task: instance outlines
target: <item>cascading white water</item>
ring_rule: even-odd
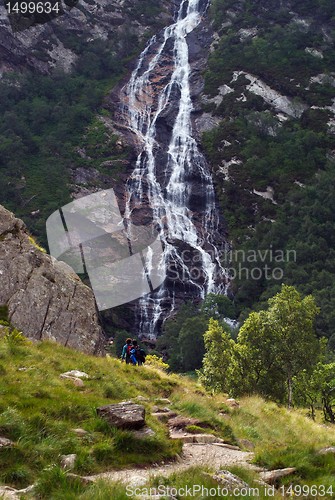
[[[175,294],[172,276],[178,274],[178,281],[194,296],[202,298],[208,293],[223,293],[225,289],[225,273],[219,261],[219,251],[214,242],[219,222],[212,180],[205,161],[192,134],[191,114],[193,109],[190,88],[190,75],[189,52],[186,37],[201,22],[200,0],[182,0],[175,22],[164,30],[161,38],[154,36],[143,51],[127,85],[124,89],[126,103],[124,107],[125,119],[135,136],[139,151],[135,168],[127,184],[125,218],[128,222],[128,229],[131,233],[133,211],[146,204],[151,210],[153,224],[160,232],[164,247],[163,259],[160,263],[160,271],[166,279],[163,285],[155,292],[141,298],[138,304],[139,335],[154,337],[160,324],[175,308]],[[162,148],[157,142],[159,119],[169,110],[173,115],[173,123],[168,144],[165,150],[165,165],[157,161],[157,149]],[[195,183],[200,186],[201,202],[196,215],[194,208],[190,210],[190,200]],[[189,248],[194,260],[184,257]]]

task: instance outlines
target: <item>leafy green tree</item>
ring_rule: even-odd
[[[192,371],[201,367],[203,358],[205,353],[204,341],[204,337],[207,327],[207,322],[205,316],[198,316],[186,319],[183,324],[177,340],[179,351],[179,357],[182,371]]]
[[[166,321],[164,325],[163,335],[158,338],[156,346],[157,350],[164,355],[164,358],[168,360],[170,368],[175,371],[183,371],[183,367],[181,358],[180,347],[178,341],[179,335],[185,322],[190,318],[196,317],[199,313],[194,304],[190,303],[186,303],[181,306],[177,314]],[[186,331],[183,336],[182,344],[186,345],[187,342],[185,338]]]
[[[278,350],[280,342],[277,333],[270,323],[267,311],[260,311],[251,313],[241,328],[237,338],[236,355],[236,360],[234,366],[234,377],[233,381],[234,391],[237,394],[250,394],[256,392],[265,396],[269,396],[277,400],[282,400],[285,389],[285,378],[283,372],[279,368],[277,363],[278,357]]]
[[[208,329],[204,336],[204,340],[206,352],[203,361],[203,368],[198,372],[200,382],[207,388],[217,392],[229,392],[231,379],[231,373],[232,361],[234,354],[234,342],[221,324],[216,320],[212,318],[209,321]]]
[[[314,420],[315,418],[315,409],[317,406],[321,406],[323,411],[325,420],[332,423],[335,423],[335,362],[326,364],[319,362],[311,374],[307,370],[303,370],[296,378],[295,396],[298,402],[303,405],[308,404],[311,410],[311,415]]]
[[[310,415],[313,420],[315,420],[315,414],[316,408],[320,402],[320,395],[319,384],[315,375],[315,370],[312,374],[306,370],[302,370],[294,379],[294,400],[297,404],[301,406],[310,408]]]
[[[312,296],[307,296],[302,299],[298,291],[292,286],[282,285],[281,291],[268,301],[270,309],[256,313],[252,313],[241,328],[238,337],[238,343],[246,347],[244,355],[254,374],[256,385],[261,382],[266,391],[271,394],[278,381],[278,377],[286,380],[288,406],[292,407],[292,398],[293,378],[307,366],[312,367],[317,361],[320,350],[320,345],[315,333],[314,325],[315,317],[319,311]]]
[[[209,317],[213,317],[215,318],[222,317],[220,318],[228,317],[232,319],[236,319],[236,313],[234,304],[227,296],[223,295],[216,295],[211,293],[206,296],[203,302],[201,308],[201,312],[202,312]]]

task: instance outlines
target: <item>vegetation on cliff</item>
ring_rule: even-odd
[[[50,32],[46,32],[42,41],[35,48],[36,40],[32,32],[26,31],[27,38],[31,37],[32,54],[30,48],[27,65],[24,69],[19,65],[1,78],[0,87],[2,97],[0,107],[0,184],[3,188],[0,203],[23,219],[30,229],[46,247],[45,221],[52,212],[71,200],[70,193],[74,191],[73,169],[99,166],[104,161],[125,157],[125,151],[119,152],[115,151],[115,136],[96,120],[96,115],[106,113],[106,96],[129,70],[132,62],[151,34],[162,27],[165,5],[147,0],[139,6],[138,2],[127,2],[123,7],[122,27],[111,27],[106,39],[103,30],[104,22],[108,22],[109,8],[99,8],[93,15],[90,11],[92,2],[76,7],[71,14],[61,18],[53,26],[53,34],[64,52],[63,56],[75,61],[69,74],[53,63],[51,57],[53,38],[49,40]],[[120,163],[100,169],[110,182],[120,170]],[[33,70],[28,66],[33,58],[49,66],[49,74],[40,74],[38,63]],[[10,45],[12,33],[5,32],[5,26],[0,26]],[[126,19],[140,19],[135,28],[131,22],[123,24]],[[78,25],[78,9],[82,11],[82,26]],[[73,26],[67,25],[70,15],[74,16]],[[79,154],[87,145],[88,153]],[[115,10],[116,6],[110,5],[110,9]]]
[[[295,286],[304,294],[313,294],[321,311],[317,319],[318,334],[330,338],[335,332],[333,283],[334,261],[332,236],[334,232],[334,205],[330,191],[334,181],[334,130],[332,125],[334,117],[334,12],[332,1],[313,0],[309,2],[289,1],[279,4],[271,1],[261,2],[213,0],[210,11],[216,35],[205,76],[205,109],[221,121],[218,127],[203,133],[203,146],[215,174],[217,190],[234,250],[242,250],[238,258],[226,264],[237,274],[231,289],[238,315],[242,321],[251,309],[262,310],[268,298],[278,292],[282,282]],[[282,271],[280,279],[273,276],[250,279],[252,269],[267,264],[273,269],[277,264],[267,256],[265,260],[252,261],[245,257],[250,250],[270,251],[296,250],[296,259],[283,261],[278,265]]]

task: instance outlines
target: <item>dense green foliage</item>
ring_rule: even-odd
[[[302,299],[297,291],[292,287],[283,284],[281,292],[269,300],[269,309],[259,312],[252,312],[242,326],[235,343],[219,324],[217,320],[211,319],[205,337],[206,352],[203,363],[203,368],[200,372],[200,380],[211,390],[230,392],[234,394],[247,394],[258,393],[281,402],[287,399],[288,405],[292,405],[292,395],[293,377],[297,376],[307,366],[310,373],[317,362],[321,352],[321,346],[315,335],[314,322],[318,310],[312,297],[308,296]]]
[[[334,134],[327,122],[334,116],[329,108],[334,97],[334,83],[330,76],[334,68],[334,5],[329,0],[295,1],[278,3],[270,0],[263,2],[214,0],[210,12],[220,38],[215,43],[205,76],[205,90],[209,98],[205,105],[207,110],[221,119],[220,126],[203,134],[203,146],[214,171],[217,190],[232,243],[232,251],[242,251],[237,257],[225,262],[236,276],[231,288],[238,314],[243,321],[250,309],[261,309],[268,298],[278,291],[282,282],[296,286],[304,294],[313,293],[321,312],[317,319],[318,333],[330,338],[335,332],[333,280],[334,268],[334,205],[331,192],[335,177],[333,150],[335,146]],[[242,72],[253,75],[283,96],[287,96],[297,113],[280,117],[278,109],[247,89],[250,82]],[[296,257],[276,262],[270,257],[270,250],[286,252],[294,250]],[[250,251],[269,252],[264,261],[259,254],[257,260],[248,260],[247,256]],[[278,276],[265,276],[264,269],[265,264],[272,269],[279,267]],[[269,186],[273,200],[256,195],[254,190],[265,193]],[[221,92],[224,84],[231,89],[218,100],[210,99]],[[250,277],[254,267],[264,270],[258,278]],[[328,39],[323,35],[326,29],[331,34]],[[322,79],[310,79],[324,73]]]
[[[315,411],[317,407],[322,407],[325,420],[334,424],[335,422],[335,395],[334,391],[335,383],[335,363],[325,363],[319,362],[312,371],[308,370],[304,370],[295,378],[294,385],[295,399],[300,405],[309,407],[311,411],[311,417],[315,420]]]
[[[76,167],[95,167],[112,183],[123,168],[122,161],[127,154],[127,150],[118,151],[115,146],[116,138],[96,117],[97,113],[108,116],[109,112],[105,108],[104,98],[112,89],[129,68],[130,61],[136,56],[150,34],[148,30],[141,42],[127,24],[118,30],[111,29],[106,40],[92,38],[89,42],[77,31],[68,29],[60,22],[53,25],[53,31],[65,48],[71,50],[77,59],[71,73],[64,73],[57,67],[49,76],[27,70],[23,72],[4,75],[0,83],[1,98],[0,107],[0,184],[2,188],[0,203],[24,220],[45,247],[45,221],[53,211],[70,201],[70,192],[74,192],[71,174]],[[134,19],[145,15],[145,24],[154,30],[161,28],[161,20],[156,16],[161,10],[153,0],[131,4],[124,5],[124,15]],[[45,61],[49,60],[50,41],[46,38],[40,45],[32,50],[32,57]],[[100,164],[109,160],[108,168]],[[97,179],[95,187],[101,187]],[[85,8],[79,5],[78,10]],[[85,155],[79,154],[80,149]]]
[[[235,318],[235,309],[233,304],[228,297],[209,294],[199,308],[193,304],[187,303],[181,306],[176,315],[169,319],[165,322],[163,334],[158,338],[156,347],[159,352],[163,353],[168,362],[171,370],[179,372],[190,372],[195,370],[201,368],[203,357],[205,353],[204,334],[207,328],[208,322],[211,317],[215,317],[222,323],[225,317]]]
[[[7,187],[2,192],[1,203],[21,216],[28,222],[31,229],[38,235],[43,235],[45,220],[55,209],[69,201],[69,169],[74,158],[73,147],[78,141],[84,129],[88,125],[101,102],[103,94],[103,86],[99,86],[85,77],[80,75],[49,77],[29,74],[24,77],[18,77],[18,81],[12,76],[0,83],[2,97],[0,107],[1,112],[0,127],[1,142],[0,153],[0,184]],[[37,219],[27,215],[28,211],[41,210]]]

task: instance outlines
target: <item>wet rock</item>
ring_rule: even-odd
[[[115,404],[108,405],[97,408],[97,414],[108,422],[111,426],[115,426],[119,428],[126,429],[138,429],[142,428],[145,424],[145,408],[141,405],[135,404],[129,401]]]
[[[50,339],[67,346],[89,353],[102,353],[103,339],[102,329],[99,325],[94,296],[92,290],[83,284],[79,278],[67,264],[57,261],[40,250],[30,237],[23,222],[8,211],[0,205],[0,303],[8,306],[9,316],[13,325],[23,332],[26,337],[37,340]]]

